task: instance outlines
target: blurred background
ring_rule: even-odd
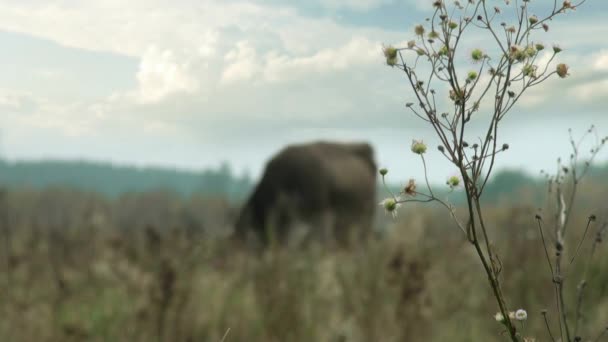
[[[394,190],[424,176],[418,157],[409,151],[412,139],[423,139],[429,146],[429,180],[441,190],[453,171],[436,151],[433,133],[404,107],[412,99],[405,77],[384,64],[382,44],[400,44],[412,38],[414,26],[430,14],[430,0],[313,0],[300,3],[286,0],[123,1],[109,0],[0,0],[0,254],[0,341],[384,341],[501,341],[501,326],[494,322],[495,306],[478,261],[445,210],[431,206],[402,207],[397,220],[390,219],[378,208],[374,238],[350,250],[309,249],[271,249],[254,255],[231,247],[226,240],[241,206],[261,176],[265,162],[287,144],[317,140],[371,142],[379,167],[389,167],[389,184]],[[570,64],[570,78],[551,80],[527,93],[505,120],[499,143],[509,143],[485,194],[488,216],[504,269],[504,290],[513,308],[526,307],[530,317],[524,329],[540,341],[548,340],[539,310],[554,305],[550,275],[546,270],[534,216],[548,201],[542,170],[554,171],[557,157],[569,158],[568,128],[579,137],[594,123],[602,136],[608,134],[608,31],[606,2],[588,1],[583,7],[550,23],[550,30],[536,35],[547,46],[557,43],[564,49],[558,61]],[[570,240],[580,241],[588,214],[598,215],[596,231],[605,226],[608,185],[608,154],[603,151],[580,187]],[[581,329],[594,335],[608,324],[608,251],[600,247],[589,264],[586,312]],[[490,38],[475,31],[462,48],[472,49]],[[573,268],[568,299],[574,304],[580,268]],[[483,130],[485,116],[472,121],[471,142]],[[552,1],[530,5],[540,16],[552,7]],[[462,204],[462,192],[450,195],[456,206]],[[589,253],[590,244],[585,243],[580,254]]]

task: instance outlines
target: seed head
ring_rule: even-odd
[[[536,77],[536,66],[535,66],[531,64],[527,64],[523,67],[522,72],[525,76],[532,77],[532,78]]]
[[[569,67],[566,64],[562,63],[561,63],[556,66],[556,72],[560,78],[565,78],[569,75],[568,72]]]
[[[535,56],[537,52],[537,51],[535,47],[536,46],[530,45],[526,47],[524,51],[527,56],[531,58]]]
[[[410,179],[408,182],[408,183],[404,188],[403,192],[408,195],[413,196],[417,195],[416,194],[416,184],[414,179]]]
[[[448,27],[453,30],[454,28],[455,30],[458,26],[458,24],[456,22],[452,21],[451,20],[448,24]]]
[[[543,50],[544,49],[544,45],[541,43],[537,43],[535,46],[536,50],[539,51]]]
[[[392,46],[388,46],[384,48],[383,52],[386,59],[386,63],[390,66],[393,66],[397,64],[397,58],[398,50]]]
[[[409,47],[410,49],[414,48],[416,44],[414,40],[411,40],[407,42],[408,49]]]
[[[537,23],[539,22],[537,21],[539,21],[537,16],[535,15],[533,15],[529,17],[529,20],[528,18],[530,24],[533,25]]]
[[[423,25],[417,25],[414,30],[416,35],[421,36],[423,36],[425,32]]]

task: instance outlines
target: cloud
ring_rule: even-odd
[[[213,148],[219,145],[237,150],[252,140],[265,140],[265,152],[293,139],[338,138],[364,140],[387,128],[421,134],[424,124],[405,109],[404,104],[414,99],[403,74],[384,66],[380,44],[403,41],[412,35],[408,21],[396,31],[369,26],[359,26],[331,17],[336,13],[385,9],[404,4],[391,0],[316,0],[328,10],[316,15],[291,7],[292,2],[274,1],[206,0],[202,1],[136,0],[127,2],[116,0],[61,0],[56,2],[5,0],[0,3],[0,30],[10,30],[45,38],[80,51],[86,50],[99,51],[129,60],[129,68],[122,67],[133,79],[116,81],[103,71],[91,80],[80,71],[73,72],[72,84],[93,88],[86,84],[108,82],[90,95],[65,98],[56,94],[0,95],[0,109],[7,113],[2,124],[9,132],[11,148],[43,153],[89,153],[94,156],[110,156],[114,153],[124,159],[174,160],[177,154],[185,164],[188,159],[225,158],[227,148]],[[608,52],[586,57],[584,50],[595,44],[606,28],[596,21],[581,21],[552,26],[549,33],[540,35],[548,47],[553,38],[563,42],[566,50],[558,56],[572,66],[572,76],[566,80],[554,79],[532,90],[514,110],[563,113],[577,106],[606,102]],[[488,37],[477,34],[461,46],[461,53]],[[409,0],[410,4],[429,9],[430,0]],[[103,70],[117,63],[110,57]],[[91,69],[102,64],[91,62],[85,68]],[[52,75],[60,85],[62,74]],[[406,145],[412,136],[403,134]],[[403,137],[393,132],[395,139]]]
[[[358,11],[364,11],[381,6],[382,5],[388,4],[393,2],[393,0],[318,0],[321,5],[327,8],[334,9],[348,9]]]
[[[137,75],[138,85],[139,86],[137,96],[138,100],[143,103],[152,103],[157,102],[169,95],[180,92],[193,93],[198,89],[198,81],[190,72],[188,63],[181,63],[177,61],[174,53],[170,50],[162,50],[155,46],[151,46],[142,57]]]

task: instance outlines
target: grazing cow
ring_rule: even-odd
[[[360,238],[370,232],[375,210],[376,170],[372,147],[365,143],[339,143],[317,142],[315,143],[288,146],[275,156],[267,163],[263,177],[241,211],[235,227],[235,237],[242,238],[254,233],[263,243],[268,243],[271,238],[279,242],[283,242],[296,231],[304,234],[305,238],[316,237],[323,241],[335,241],[345,244],[351,237]]]

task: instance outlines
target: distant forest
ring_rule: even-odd
[[[79,190],[96,192],[112,198],[128,193],[164,190],[183,196],[199,194],[209,197],[224,197],[231,201],[243,201],[257,182],[248,175],[236,175],[229,163],[222,163],[218,167],[199,171],[187,171],[164,168],[143,168],[131,166],[117,166],[110,163],[83,161],[29,161],[9,162],[0,160],[0,185],[13,189],[27,188],[32,189],[42,189],[50,187],[65,187]],[[542,198],[544,190],[544,181],[539,177],[532,177],[525,173],[517,170],[503,170],[496,173],[486,189],[485,194],[487,200],[491,201],[508,200],[517,200],[517,194],[526,191],[526,197],[533,200]],[[608,174],[608,166],[603,166],[590,169],[590,177],[601,184]],[[385,190],[379,190],[379,197],[385,195]],[[391,186],[392,190],[399,191],[398,186]],[[453,200],[458,201],[458,194],[454,194]],[[441,185],[439,183],[436,191],[440,191]]]
[[[12,188],[25,188],[40,189],[50,187],[67,187],[87,191],[97,192],[110,197],[116,197],[126,193],[163,190],[176,193],[184,196],[189,196],[196,193],[208,196],[222,196],[234,201],[238,201],[246,197],[254,183],[248,175],[236,176],[228,163],[223,163],[216,168],[199,171],[187,171],[164,168],[144,168],[129,166],[117,166],[110,163],[82,161],[28,161],[12,162],[0,161],[0,184]]]

